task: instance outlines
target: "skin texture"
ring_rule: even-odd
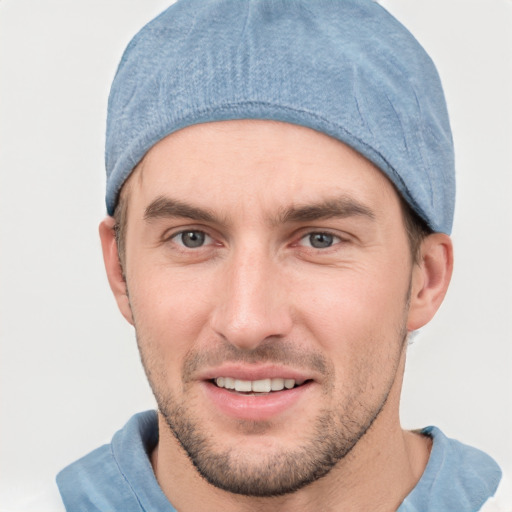
[[[452,248],[448,236],[434,233],[423,241],[419,264],[412,263],[398,196],[387,178],[367,160],[341,142],[306,128],[268,121],[229,121],[188,127],[160,141],[150,150],[122,191],[128,204],[124,277],[120,267],[111,217],[102,222],[100,232],[108,278],[122,314],[135,326],[142,361],[159,407],[160,442],[152,458],[158,482],[178,510],[266,510],[306,510],[313,504],[320,510],[395,510],[420,477],[428,458],[429,440],[400,430],[398,411],[407,333],[428,323],[441,303],[448,285],[452,266]],[[220,392],[210,380],[222,376],[255,379],[288,375],[307,383],[293,391],[262,397],[235,397],[226,408],[222,404],[228,390]]]

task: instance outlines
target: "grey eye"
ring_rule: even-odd
[[[312,233],[307,236],[307,238],[310,246],[317,249],[321,249],[331,247],[337,237],[333,235],[326,233]]]
[[[188,248],[197,248],[203,246],[206,240],[207,236],[204,232],[200,231],[186,231],[178,234],[177,233],[176,237],[180,243],[184,246]]]

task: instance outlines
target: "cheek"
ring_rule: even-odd
[[[385,357],[390,345],[403,335],[403,329],[406,316],[406,308],[408,285],[408,278],[402,267],[401,275],[397,277],[396,271],[392,268],[376,271],[375,266],[345,269],[327,276],[318,275],[303,289],[308,291],[302,295],[300,308],[303,315],[304,323],[318,341],[324,345],[324,349],[343,358],[372,355]]]
[[[207,293],[208,286],[204,278],[188,273],[184,274],[177,269],[165,269],[154,266],[134,273],[128,277],[128,284],[130,296],[130,301],[137,331],[138,340],[142,350],[150,350],[157,353],[169,365],[180,364],[185,355],[204,334],[210,309]]]
[[[313,290],[313,296],[305,309],[303,324],[306,328],[308,337],[313,338],[330,361],[335,371],[333,397],[342,397],[355,405],[363,403],[379,403],[396,378],[396,374],[403,348],[406,322],[405,306],[406,302],[406,286],[393,288],[384,286],[376,280],[345,276],[345,279],[331,279],[329,292]]]

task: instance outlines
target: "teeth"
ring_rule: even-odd
[[[248,392],[252,391],[252,385],[251,381],[247,381],[235,379],[235,391],[242,392]]]
[[[280,378],[274,378],[272,379],[271,380],[271,390],[274,391],[279,391],[283,389],[284,389],[284,379]]]
[[[284,389],[291,389],[295,386],[296,382],[294,379],[272,378],[274,379],[264,379],[252,381],[235,379],[228,377],[219,377],[214,380],[218,387],[229,389],[233,389],[238,392],[244,392],[267,393],[273,391],[280,391]],[[297,382],[298,386],[304,382]]]
[[[284,382],[284,386],[288,389],[289,389],[293,388],[295,384],[295,380],[291,379],[285,379]]]
[[[235,379],[229,377],[225,377],[224,380],[224,387],[227,389],[235,389]]]
[[[260,392],[267,393],[271,391],[271,379],[264,379],[262,380],[257,380],[252,382],[252,391],[255,392]]]

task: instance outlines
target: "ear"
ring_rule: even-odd
[[[116,300],[119,308],[122,314],[129,323],[133,325],[133,318],[128,296],[126,283],[119,259],[114,227],[116,221],[111,217],[107,217],[99,224],[99,231],[101,242],[104,262],[109,283]]]
[[[449,285],[453,268],[453,246],[449,236],[441,233],[435,233],[426,237],[421,244],[419,263],[414,264],[412,278],[410,305],[407,328],[411,331],[418,329],[428,323],[434,316],[443,301]]]

